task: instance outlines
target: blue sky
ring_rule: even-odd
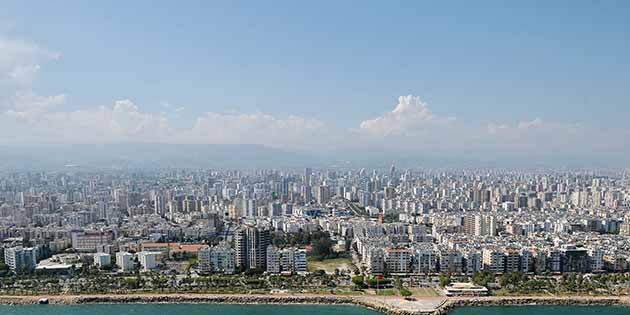
[[[364,1],[280,1],[268,2],[170,1],[3,1],[0,5],[0,40],[27,42],[50,53],[47,57],[5,58],[7,73],[17,66],[37,65],[37,74],[30,76],[27,84],[4,83],[4,104],[0,109],[26,116],[29,106],[13,99],[20,90],[34,98],[62,95],[64,99],[28,118],[42,130],[31,136],[16,127],[8,132],[23,135],[26,142],[65,142],[58,139],[42,137],[51,128],[70,143],[126,140],[180,142],[257,142],[249,137],[205,137],[203,132],[218,134],[214,129],[190,133],[186,128],[198,124],[201,116],[210,124],[252,124],[229,134],[257,133],[256,124],[278,124],[278,135],[288,132],[280,129],[302,122],[286,122],[287,117],[296,117],[316,124],[303,133],[304,138],[283,139],[265,144],[297,149],[312,138],[355,137],[363,122],[387,116],[398,104],[398,96],[415,95],[422,100],[412,104],[414,116],[427,108],[429,115],[419,114],[415,120],[404,122],[405,130],[380,129],[361,138],[361,147],[374,148],[386,143],[405,149],[416,144],[410,139],[433,139],[446,133],[460,139],[458,132],[476,135],[463,143],[453,140],[452,148],[437,144],[436,151],[459,152],[457,148],[476,142],[479,154],[513,149],[496,144],[506,141],[531,142],[528,135],[511,134],[509,139],[482,140],[500,130],[515,130],[532,122],[556,136],[559,128],[579,126],[587,133],[600,132],[591,142],[609,135],[618,146],[626,133],[630,91],[630,3],[626,1]],[[43,115],[89,112],[126,100],[139,115],[151,115],[140,122],[147,127],[166,123],[172,129],[159,138],[128,126],[139,122],[127,119],[114,136],[101,129],[85,131],[91,138],[71,138]],[[427,134],[443,125],[441,118],[453,118],[457,126],[436,134]],[[349,146],[339,138],[334,143],[345,148]],[[571,139],[559,139],[556,144],[566,144]],[[383,122],[399,124],[397,117]],[[460,152],[473,152],[473,147]]]

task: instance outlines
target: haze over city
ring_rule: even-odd
[[[478,3],[374,2],[361,4],[332,2],[302,3],[288,2],[236,4],[203,1],[153,6],[151,1],[135,1],[124,6],[80,1],[32,3],[6,0],[0,6],[0,145],[13,147],[76,144],[160,143],[167,144],[258,144],[296,154],[309,161],[366,160],[391,161],[424,160],[429,165],[435,161],[504,166],[626,167],[630,156],[630,129],[627,123],[630,79],[628,2],[540,1],[507,4],[496,0]]]

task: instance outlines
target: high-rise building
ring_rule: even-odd
[[[388,272],[395,273],[407,273],[411,271],[412,265],[412,254],[410,249],[402,248],[388,248],[385,252],[385,267]]]
[[[510,273],[516,272],[520,271],[520,253],[518,249],[514,248],[507,248],[505,251],[504,255],[505,263],[505,272]]]
[[[294,251],[293,249],[294,262],[293,271],[297,273],[306,273],[308,270],[307,263],[306,250],[304,249],[295,249]]]
[[[534,261],[532,251],[528,249],[522,249],[520,252],[520,271],[524,273],[534,272]]]
[[[107,267],[111,265],[111,257],[109,254],[105,253],[96,253],[94,256],[94,265],[99,268]]]
[[[236,266],[246,269],[266,269],[266,254],[267,248],[271,243],[271,235],[269,229],[261,229],[249,226],[245,228],[241,229],[236,232],[234,246],[235,250]]]
[[[278,217],[283,215],[282,206],[279,202],[273,202],[269,204],[269,216],[272,217]]]
[[[416,250],[414,254],[414,266],[413,268],[415,273],[432,273],[437,271],[438,263],[437,259],[438,257],[436,253],[433,249],[427,248],[422,248]]]
[[[473,250],[464,254],[466,263],[466,274],[470,276],[472,276],[474,273],[479,272],[483,269],[483,265],[482,256],[481,252]]]
[[[282,211],[283,215],[290,216],[293,214],[293,204],[289,203],[286,203],[282,205]]]
[[[156,194],[154,198],[154,214],[157,215],[161,216],[165,214],[166,206],[165,197],[159,194]]]
[[[474,218],[474,235],[479,236],[494,236],[496,233],[496,217],[489,215],[475,215]]]
[[[267,249],[266,253],[267,257],[266,256],[267,263],[266,270],[269,274],[270,273],[276,274],[281,272],[280,257],[280,252],[278,248],[274,246],[268,246]]]
[[[318,187],[317,192],[317,200],[318,204],[323,205],[329,202],[331,198],[331,194],[329,186],[322,185]]]
[[[304,184],[308,186],[310,186],[311,180],[312,172],[311,168],[305,168],[304,173]]]
[[[601,272],[604,268],[604,261],[603,259],[604,255],[604,251],[600,249],[596,248],[591,248],[593,249],[589,249],[590,271],[593,272]]]
[[[505,259],[503,251],[497,249],[487,248],[483,250],[483,263],[484,269],[490,272],[495,273],[503,273],[505,270]]]
[[[133,270],[134,268],[134,264],[132,260],[133,255],[127,252],[117,252],[116,255],[116,264],[120,271],[124,272],[128,272]]]
[[[208,247],[201,249],[198,253],[198,261],[201,272],[206,273],[216,273],[233,274],[235,270],[235,250],[225,246],[217,246],[212,248]]]
[[[38,248],[34,247],[30,248],[25,248],[21,246],[14,247],[5,249],[4,254],[4,260],[6,265],[13,271],[17,273],[28,272],[34,270],[37,264]]]
[[[307,185],[303,185],[301,189],[301,194],[305,204],[311,202],[312,198],[312,194],[311,187]]]
[[[143,251],[138,253],[138,259],[144,271],[149,271],[153,269],[157,268],[157,258],[160,253],[155,252]]]
[[[280,249],[274,246],[268,246],[266,251],[267,257],[267,262],[266,271],[269,273],[303,273],[307,272],[307,268],[306,251],[303,249],[292,248]]]

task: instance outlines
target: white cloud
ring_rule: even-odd
[[[0,143],[95,143],[115,141],[131,141],[213,143],[246,143],[261,144],[279,147],[307,147],[314,142],[325,144],[329,137],[324,137],[324,124],[320,121],[293,115],[282,117],[261,113],[223,114],[210,112],[201,115],[190,124],[180,123],[180,128],[173,127],[172,121],[180,119],[180,115],[186,108],[182,106],[174,106],[167,102],[161,102],[162,112],[143,111],[130,100],[118,100],[107,106],[70,111],[65,111],[58,106],[67,103],[65,94],[45,96],[39,95],[33,90],[33,84],[44,63],[58,59],[62,54],[43,48],[33,42],[0,38]]]
[[[532,129],[541,127],[543,125],[543,121],[539,118],[537,118],[531,121],[527,121],[519,122],[517,126],[518,129]]]
[[[290,115],[286,117],[277,117],[273,115],[262,113],[227,114],[208,112],[197,119],[192,129],[184,133],[185,138],[194,141],[201,141],[205,143],[241,143],[260,144],[278,147],[306,147],[313,143],[322,144],[325,140],[317,137],[324,137],[325,129],[325,124],[319,120],[309,119],[300,116]]]
[[[30,86],[34,77],[40,69],[42,63],[57,59],[61,56],[61,54],[41,47],[34,43],[28,41],[5,39],[0,37],[0,76],[13,81],[21,86]]]
[[[434,114],[417,95],[400,96],[394,109],[380,116],[360,122],[358,129],[334,126],[319,120],[295,115],[277,115],[265,113],[226,113],[208,112],[190,120],[183,119],[179,114],[193,110],[165,102],[158,104],[159,111],[149,111],[128,99],[118,100],[107,106],[69,111],[64,109],[67,99],[65,94],[39,95],[33,88],[33,83],[44,65],[59,58],[60,54],[27,41],[0,38],[0,144],[13,143],[51,144],[58,143],[94,143],[124,141],[186,143],[255,144],[294,149],[335,152],[354,150],[365,152],[379,152],[388,155],[402,152],[412,154],[425,153],[457,156],[465,160],[468,155],[502,157],[540,156],[558,154],[595,154],[592,152],[613,152],[628,153],[628,129],[606,130],[544,120],[539,118],[513,123],[496,123],[484,124],[462,121]]]
[[[622,132],[609,128],[595,128],[579,124],[548,121],[538,118],[510,124],[504,123],[492,123],[487,125],[486,132],[486,138],[484,146],[488,152],[493,152],[498,157],[516,157],[520,158],[527,157],[533,161],[557,159],[561,157],[568,160],[577,159],[590,159],[594,161],[613,156],[609,152],[628,153],[628,140],[622,136]]]
[[[14,131],[26,140],[47,143],[83,143],[115,141],[168,141],[173,132],[166,117],[161,114],[142,112],[131,100],[118,100],[108,107],[103,107],[93,110],[64,111],[56,112],[51,111],[25,112],[7,111],[4,119],[11,119],[14,124],[17,119],[24,120],[19,131]]]
[[[111,108],[103,107],[97,110],[86,110],[67,112],[48,113],[43,118],[50,128],[61,131],[67,129],[64,136],[67,138],[69,134],[78,129],[83,133],[80,138],[75,140],[83,142],[88,141],[102,142],[103,141],[159,141],[168,140],[170,133],[169,121],[162,114],[142,112],[134,103],[129,100],[120,100],[114,102]]]
[[[237,114],[206,113],[196,119],[194,124],[181,128],[175,128],[166,113],[143,111],[130,100],[117,100],[112,105],[89,110],[65,111],[25,111],[9,110],[0,116],[0,132],[19,135],[19,142],[50,143],[95,143],[125,141],[137,141],[178,143],[261,144],[274,147],[295,148],[306,148],[314,144],[323,145],[330,143],[331,137],[327,136],[324,122],[293,115],[282,117],[261,113]],[[4,141],[13,142],[8,138]],[[3,132],[3,127],[9,129]]]
[[[543,133],[547,133],[551,135],[559,136],[565,134],[572,134],[579,133],[581,128],[581,124],[574,124],[554,122],[546,122],[539,118],[531,120],[521,121],[513,125],[502,123],[491,123],[487,125],[487,130],[491,135],[502,136],[521,137],[529,135],[539,135]]]
[[[385,136],[409,135],[419,131],[426,131],[427,128],[432,128],[436,126],[449,124],[455,120],[454,118],[440,117],[432,114],[427,105],[419,97],[411,95],[398,97],[398,103],[394,110],[376,118],[367,120],[360,123],[360,129],[374,135]]]
[[[21,92],[19,90],[13,98],[13,102],[12,104],[15,109],[22,110],[40,110],[55,106],[64,104],[66,101],[66,96],[63,94],[47,96],[42,96],[36,95],[31,92]]]
[[[7,39],[0,37],[0,111],[4,111],[15,117],[20,117],[26,119],[34,115],[34,112],[39,112],[50,106],[59,105],[65,103],[65,95],[63,94],[48,96],[41,96],[34,92],[32,86],[41,68],[41,64],[58,59],[61,55],[58,53],[44,48],[34,43],[22,40]]]

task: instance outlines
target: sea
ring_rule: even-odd
[[[0,306],[0,315],[163,315],[297,315],[379,315],[383,313],[356,306],[334,305],[240,305],[206,304],[84,304],[80,305],[24,305],[10,306],[4,305]],[[450,315],[630,315],[630,307],[614,306],[511,306],[497,307],[465,307],[453,309]]]

